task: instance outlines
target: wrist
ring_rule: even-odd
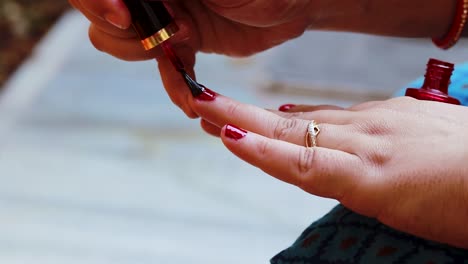
[[[310,29],[329,30],[357,32],[381,35],[408,37],[439,37],[444,35],[450,27],[452,23],[456,8],[456,0],[434,0],[428,3],[426,0],[417,0],[409,1],[405,0],[391,1],[367,0],[311,0],[309,13]]]

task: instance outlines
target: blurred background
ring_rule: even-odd
[[[0,0],[0,263],[267,263],[272,256],[292,243],[305,227],[335,205],[334,201],[314,197],[274,179],[232,156],[217,139],[204,134],[195,120],[189,120],[171,103],[162,86],[155,62],[128,63],[114,59],[93,49],[87,38],[88,21],[69,8],[64,0]],[[458,63],[466,59],[466,41],[449,52],[438,51],[428,40],[407,40],[352,34],[308,32],[303,37],[257,56],[243,59],[233,59],[220,56],[199,54],[196,72],[203,83],[217,91],[241,101],[267,108],[276,108],[284,103],[335,104],[346,106],[365,101],[386,99],[412,80],[422,75],[429,56]]]

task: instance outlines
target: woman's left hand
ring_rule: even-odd
[[[215,101],[194,99],[192,103],[193,108],[202,119],[202,126],[209,134],[220,135],[227,148],[237,156],[280,180],[293,184],[314,195],[336,199],[351,210],[379,220],[390,227],[424,238],[468,249],[468,150],[468,108],[435,102],[421,101],[405,97],[385,101],[360,104],[347,109],[331,106],[304,106],[292,108],[289,112],[269,111],[249,105],[242,104],[217,94]],[[307,126],[315,120],[321,130],[317,137],[317,147],[305,148]]]

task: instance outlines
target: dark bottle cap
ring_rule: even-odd
[[[459,100],[448,95],[448,90],[450,82],[451,77],[454,70],[454,64],[434,59],[430,59],[428,63],[424,82],[423,86],[419,89],[415,88],[408,88],[406,91],[406,95],[420,100],[424,100],[435,101],[459,105],[461,104]]]
[[[149,50],[157,46],[170,38],[179,30],[173,19],[165,7],[163,2],[151,0],[123,0],[128,8],[132,18],[132,25],[139,36],[143,45],[146,50]]]

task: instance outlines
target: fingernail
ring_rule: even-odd
[[[184,70],[183,69],[179,71],[184,79],[185,82],[189,88],[192,95],[195,99],[202,101],[214,101],[216,98],[217,94],[191,78],[189,74]]]
[[[225,136],[236,141],[237,141],[243,138],[247,135],[247,131],[237,127],[233,125],[227,125],[225,129]]]
[[[198,95],[197,95],[196,99],[203,101],[213,101],[217,98],[216,97],[217,94],[209,89],[203,86],[203,92],[202,92]]]
[[[283,105],[279,107],[279,111],[283,112],[287,112],[291,109],[295,107],[297,105],[291,104],[287,104]]]
[[[120,29],[127,29],[127,27],[123,26],[119,21],[119,20],[118,16],[113,13],[110,13],[104,16],[104,17],[107,22]]]

